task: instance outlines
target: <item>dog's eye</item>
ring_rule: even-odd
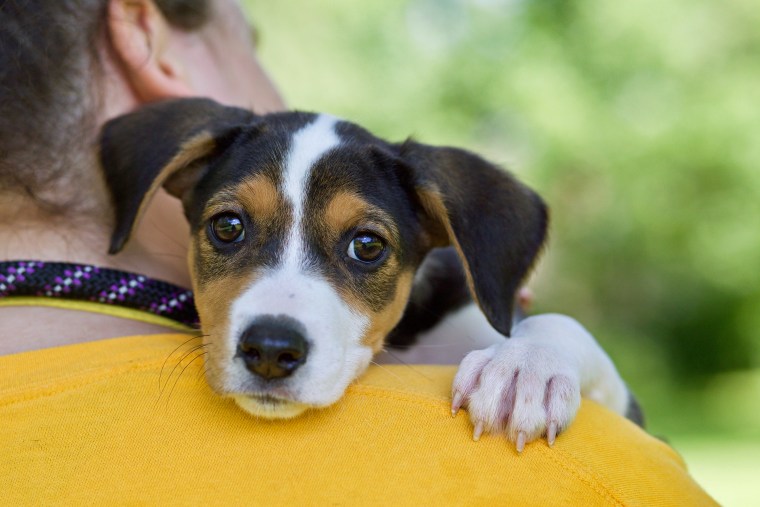
[[[226,243],[234,243],[242,241],[245,236],[245,231],[243,222],[240,216],[234,213],[226,212],[212,218],[210,224],[214,237],[221,242]]]
[[[354,237],[349,244],[347,253],[350,258],[367,263],[374,262],[380,259],[386,247],[384,240],[374,234],[367,232],[361,232]]]

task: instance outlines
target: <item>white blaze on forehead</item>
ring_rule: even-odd
[[[291,146],[286,159],[284,169],[285,191],[295,204],[301,204],[305,185],[312,166],[328,151],[337,146],[340,142],[334,128],[338,120],[331,116],[320,113],[313,122],[303,127],[293,135]]]
[[[321,114],[311,123],[302,128],[294,134],[285,163],[283,176],[285,197],[291,202],[293,209],[293,220],[291,232],[287,247],[289,259],[295,254],[300,248],[299,233],[301,226],[306,187],[312,169],[315,163],[329,151],[340,144],[340,140],[335,131],[335,125],[338,120],[332,116]]]

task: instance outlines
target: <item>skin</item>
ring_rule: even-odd
[[[199,30],[187,33],[170,26],[151,0],[110,0],[109,5],[109,42],[103,40],[100,50],[104,73],[98,85],[104,106],[98,112],[98,127],[111,118],[135,109],[148,102],[171,97],[205,96],[226,104],[250,108],[261,114],[281,110],[285,107],[279,94],[257,59],[252,33],[236,0],[214,0],[212,19]],[[87,213],[58,220],[45,214],[34,202],[18,194],[0,194],[0,260],[33,259],[87,263],[138,272],[185,286],[190,286],[186,257],[189,234],[179,201],[162,191],[153,200],[127,248],[115,257],[107,254],[112,227],[111,208],[99,178],[99,170],[94,151],[90,157],[93,162],[86,170],[91,177],[95,191]],[[0,355],[120,336],[167,332],[163,327],[96,314],[40,307],[0,307],[3,332],[0,336]]]

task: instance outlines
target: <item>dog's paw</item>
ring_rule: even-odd
[[[517,452],[522,452],[525,444],[545,435],[550,446],[554,443],[555,437],[573,421],[580,404],[580,385],[579,374],[571,358],[564,355],[560,347],[513,338],[485,349],[471,352],[462,361],[454,380],[452,394],[452,415],[456,415],[460,407],[467,407],[474,429],[473,439],[478,440],[483,432],[501,433],[516,444]]]

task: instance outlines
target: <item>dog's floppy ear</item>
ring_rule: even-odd
[[[145,106],[135,112],[113,119],[104,126],[100,141],[100,160],[115,208],[115,226],[109,252],[116,253],[122,249],[150,199],[162,185],[173,195],[183,199],[205,173],[206,165],[205,161],[228,146],[245,125],[249,125],[256,116],[251,112],[243,109],[223,106],[209,99],[176,99]]]
[[[414,190],[423,210],[423,220],[431,236],[431,246],[453,245],[458,252],[465,269],[469,286],[474,298],[493,327],[506,336],[510,335],[515,292],[531,267],[545,239],[548,221],[548,211],[542,199],[508,173],[474,154],[460,149],[443,147],[437,148],[408,141],[397,147],[403,163],[412,173]]]

